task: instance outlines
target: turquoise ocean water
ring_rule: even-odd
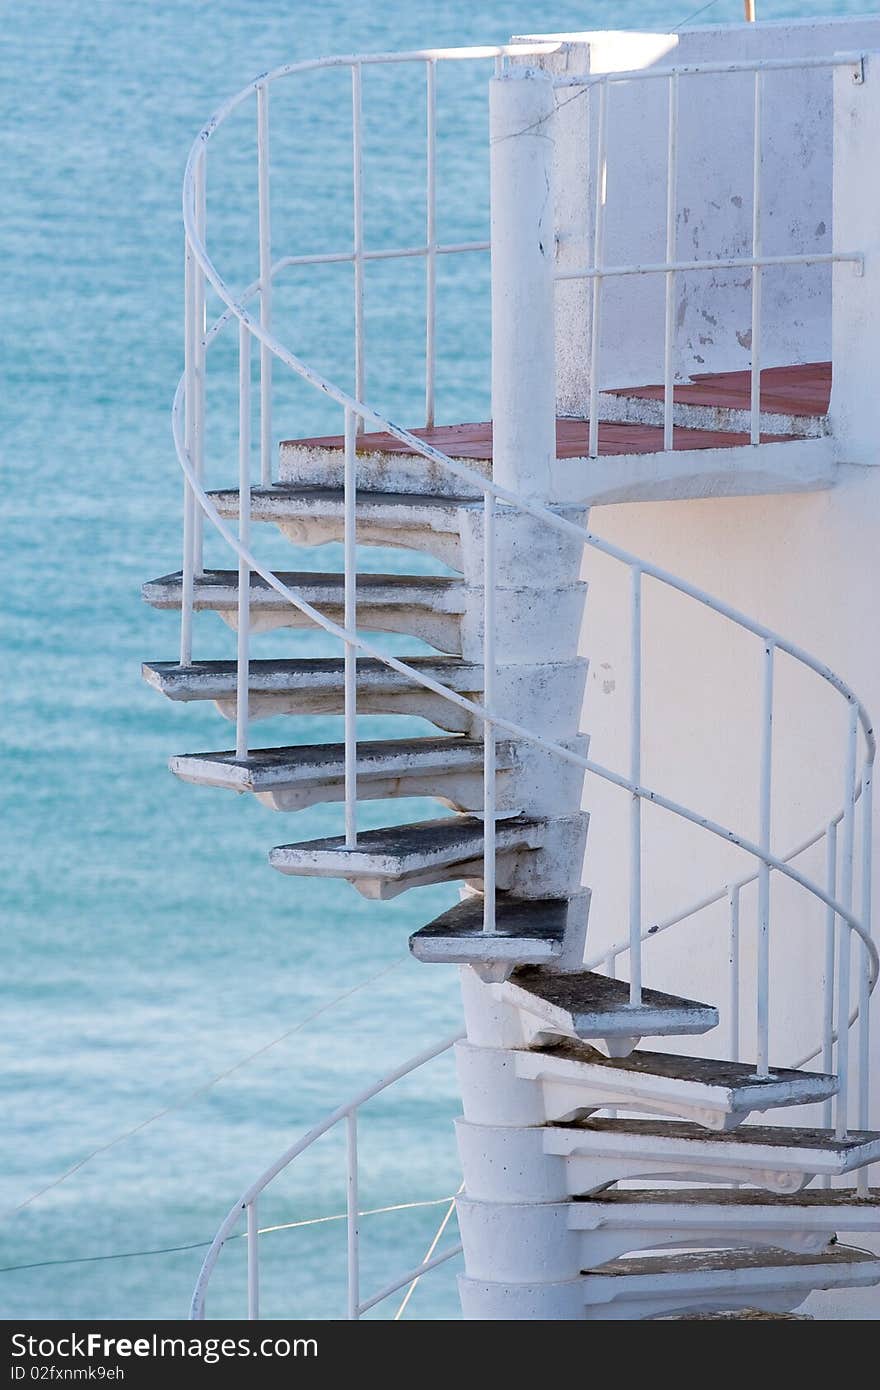
[[[504,42],[512,34],[610,27],[673,28],[699,7],[684,0],[507,3],[250,0],[25,0],[0,6],[0,148],[3,154],[2,508],[3,830],[0,1080],[0,1317],[184,1317],[203,1248],[240,1189],[308,1126],[356,1090],[459,1024],[455,974],[408,960],[407,935],[456,900],[455,888],[420,889],[391,904],[367,903],[342,884],[283,879],[265,865],[270,846],[339,830],[340,809],[326,806],[284,818],[239,798],[182,785],[165,770],[169,753],[230,746],[231,728],[212,709],[170,707],[140,682],[139,660],[176,657],[176,620],[141,605],[140,582],[179,567],[180,478],[170,442],[169,406],[182,359],[180,181],[189,141],[214,106],[267,66],[326,53]],[[275,255],[346,247],[350,231],[345,79],[318,75],[273,97]],[[369,1208],[441,1199],[458,1185],[451,1120],[457,1110],[451,1064],[444,1060],[373,1105],[363,1123],[362,1206]],[[422,96],[414,74],[367,74],[367,244],[418,244],[424,208],[411,195],[421,156]],[[371,271],[367,289],[370,400],[409,423],[419,423],[422,273],[416,262]],[[440,74],[441,235],[457,240],[483,236],[486,223],[484,100],[488,70]],[[440,278],[439,419],[485,418],[488,410],[486,265],[451,257]],[[332,1221],[265,1235],[264,1315],[333,1318],[343,1313],[344,1222]],[[233,284],[256,276],[251,108],[211,147],[212,249]],[[335,268],[292,276],[279,291],[276,320],[291,346],[347,382],[350,270]],[[330,1138],[294,1167],[263,1205],[264,1226],[336,1215],[345,1208],[341,1138]],[[365,1293],[422,1256],[443,1208],[420,1207],[364,1218]],[[217,484],[234,482],[230,345],[217,344],[209,476]],[[300,385],[280,382],[276,423],[282,435],[340,429],[338,414]],[[418,1288],[407,1316],[456,1317],[453,1262]],[[225,1252],[210,1311],[235,1316],[244,1310],[242,1242]],[[339,739],[339,720],[298,720],[256,726],[260,744]],[[255,654],[335,654],[321,635],[262,637]],[[234,656],[234,635],[208,615],[198,624],[195,656]],[[336,551],[292,553],[268,535],[260,552],[295,568],[339,567]],[[365,811],[369,825],[424,816],[428,806],[402,802]],[[758,3],[768,19],[846,8]],[[698,22],[736,20],[737,0],[718,0]],[[367,552],[372,569],[410,568],[410,557]],[[20,1204],[97,1149],[97,1156],[25,1206]],[[285,1033],[286,1037],[211,1087],[206,1084]],[[391,732],[389,720],[363,720],[362,736]],[[208,563],[230,563],[210,541]]]

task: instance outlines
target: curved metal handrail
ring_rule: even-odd
[[[336,1125],[347,1119],[371,1099],[417,1069],[451,1049],[464,1035],[462,1030],[425,1049],[333,1111],[292,1145],[254,1181],[249,1185],[230,1209],[218,1230],[204,1259],[193,1294],[190,1313],[190,1320],[204,1320],[208,1282],[224,1246],[243,1214],[247,1214],[259,1196],[296,1158]],[[417,1274],[426,1272],[429,1267],[426,1263],[409,1272],[396,1283],[366,1302],[371,1307],[413,1279]],[[248,1223],[249,1265],[253,1258],[252,1242],[256,1240],[256,1233]],[[431,1265],[440,1263],[458,1253],[457,1249],[446,1252]],[[365,1306],[360,1304],[360,1311],[366,1311]]]

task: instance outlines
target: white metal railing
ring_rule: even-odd
[[[768,1075],[770,884],[771,870],[795,882],[825,906],[830,930],[838,935],[838,1021],[850,1017],[852,936],[863,944],[859,982],[859,1096],[867,1096],[869,1055],[867,1002],[877,978],[878,958],[870,933],[871,839],[871,776],[876,744],[869,715],[850,687],[828,667],[780,635],[686,581],[610,543],[547,506],[452,459],[323,376],[288,349],[271,328],[271,279],[286,265],[304,263],[300,256],[273,261],[269,241],[268,86],[279,78],[320,67],[348,67],[352,70],[355,219],[353,251],[332,255],[352,261],[355,271],[355,382],[364,383],[362,266],[369,253],[363,245],[363,188],[359,169],[358,130],[362,101],[359,73],[366,62],[407,62],[425,65],[428,75],[428,224],[425,247],[383,252],[385,257],[423,255],[427,262],[426,402],[434,401],[433,339],[436,285],[430,263],[437,254],[482,248],[484,243],[436,245],[435,72],[439,61],[546,53],[556,45],[321,59],[274,70],[226,103],[199,134],[187,161],[183,201],[187,248],[187,358],[173,413],[175,443],[186,481],[181,662],[188,665],[192,656],[193,578],[202,565],[198,519],[204,513],[239,558],[239,644],[236,749],[244,758],[249,748],[248,681],[249,581],[253,572],[315,623],[343,643],[345,652],[346,844],[357,844],[356,654],[365,653],[474,715],[484,727],[485,930],[494,929],[495,786],[494,735],[500,729],[623,789],[631,799],[629,960],[631,1003],[640,1003],[643,927],[641,806],[645,800],[745,851],[758,865],[760,946],[757,965],[757,1073]],[[495,515],[499,508],[513,508],[627,566],[631,576],[630,642],[632,669],[630,767],[627,775],[597,763],[499,713],[494,704]],[[356,575],[356,434],[368,422],[482,493],[485,509],[484,590],[484,701],[471,700],[368,642],[357,632]],[[764,688],[761,723],[760,828],[757,842],[642,783],[642,595],[646,579],[671,588],[752,634],[760,643]],[[345,600],[344,627],[332,622],[286,585],[253,554],[250,543],[250,339],[260,343],[261,479],[267,478],[266,420],[271,417],[271,361],[275,358],[342,408],[344,415],[344,506]],[[780,653],[809,669],[838,693],[851,711],[844,768],[844,812],[840,821],[842,845],[833,883],[819,884],[773,853],[770,840],[775,667]],[[263,211],[260,221],[260,279],[238,295],[227,285],[206,249],[205,164],[208,141],[223,119],[255,91],[258,99],[258,153]],[[223,520],[204,487],[204,390],[206,349],[233,316],[239,322],[239,479],[241,498],[237,536]],[[837,1045],[840,1086],[835,1123],[842,1134],[847,1126],[849,1032]],[[858,911],[854,889],[857,785],[862,787],[862,870]],[[595,291],[616,268],[603,266],[600,218],[592,276]],[[610,83],[637,75],[612,74],[586,80],[599,83],[600,138]],[[206,284],[219,297],[224,309],[209,330],[205,318]],[[650,70],[637,76],[668,77],[674,94],[684,70]],[[593,340],[598,354],[599,300],[594,298]],[[673,277],[679,264],[670,260],[655,269]],[[857,61],[850,56],[821,60],[824,66]],[[791,61],[784,66],[819,66],[820,60]],[[772,261],[757,255],[748,262],[757,268]],[[260,295],[259,316],[248,307]]]
[[[393,1279],[375,1293],[363,1299],[360,1289],[360,1228],[358,1146],[358,1115],[365,1104],[400,1080],[447,1052],[464,1035],[459,1032],[425,1049],[338,1108],[311,1129],[289,1148],[247,1188],[221,1224],[204,1259],[191,1302],[190,1318],[197,1321],[205,1318],[208,1285],[225,1243],[236,1236],[243,1217],[247,1244],[247,1303],[249,1320],[258,1320],[260,1315],[260,1270],[258,1206],[259,1198],[276,1178],[319,1139],[338,1125],[344,1124],[346,1133],[347,1319],[357,1319],[395,1293],[456,1256],[462,1248],[458,1243],[435,1255],[436,1237],[424,1260]],[[445,1231],[448,1215],[441,1224],[439,1235]]]
[[[768,72],[825,68],[852,67],[854,83],[864,82],[864,53],[844,53],[822,57],[782,59],[758,59],[649,68],[615,73],[568,75],[554,79],[558,88],[598,89],[596,160],[592,265],[556,272],[557,281],[590,280],[592,285],[592,315],[589,354],[589,457],[598,458],[602,287],[606,279],[634,275],[664,275],[665,283],[663,449],[674,448],[675,307],[677,276],[682,273],[743,269],[751,273],[750,443],[760,444],[760,396],[762,313],[762,271],[765,267],[852,263],[856,275],[863,272],[864,257],[860,251],[763,255],[762,245],[763,80]],[[689,76],[749,74],[753,74],[751,255],[747,256],[677,260],[676,248],[680,80]],[[605,265],[604,248],[607,180],[608,92],[616,84],[659,79],[667,84],[666,257],[665,262]]]

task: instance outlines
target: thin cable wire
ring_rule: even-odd
[[[437,1247],[456,1208],[456,1198],[464,1192],[465,1184],[463,1180],[455,1195],[448,1199],[448,1207],[422,1261],[422,1265],[427,1265],[431,1259]],[[394,1316],[394,1321],[401,1320],[405,1310],[420,1280],[423,1276],[419,1273],[411,1282]]]
[[[369,986],[404,963],[402,959],[395,961],[367,979],[343,992],[321,1006],[288,1030],[184,1095],[180,1100],[166,1106],[115,1137],[95,1148],[61,1174],[32,1193],[23,1201],[0,1213],[0,1219],[5,1219],[19,1212],[78,1172],[91,1161],[160,1119],[180,1109],[194,1099],[199,1097],[240,1069],[301,1030],[321,1015],[359,991]]]
[[[719,0],[708,0],[708,2],[689,14],[675,26],[672,32],[677,32],[692,20],[705,12],[714,6]]]
[[[176,1246],[42,1261],[0,1267],[0,1274],[58,1266],[108,1261],[190,1251],[205,1248],[212,1243],[210,1239]],[[363,1217],[419,1208],[450,1205],[450,1213],[454,1207],[454,1196],[392,1205],[360,1211],[358,1216]],[[347,1213],[341,1213],[263,1227],[258,1230],[258,1235],[347,1220]],[[237,1234],[233,1239],[244,1239],[248,1233],[243,1231]],[[441,1228],[441,1234],[448,1219],[447,1215]]]

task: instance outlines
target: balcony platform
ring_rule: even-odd
[[[760,446],[751,446],[748,433],[750,373],[737,372],[698,377],[675,388],[673,449],[663,450],[663,386],[653,385],[621,388],[601,394],[603,418],[599,426],[598,459],[588,457],[589,422],[582,418],[557,418],[557,457],[552,501],[590,504],[811,491],[832,486],[835,472],[834,452],[825,428],[830,388],[830,363],[766,369],[761,376],[762,429]],[[480,495],[449,470],[425,458],[388,433],[366,433],[358,439],[358,485],[368,491],[433,492],[448,496]],[[280,481],[303,486],[341,486],[344,439],[342,435],[285,440],[281,446]],[[492,422],[484,421],[412,429],[415,436],[486,477],[492,472]]]

